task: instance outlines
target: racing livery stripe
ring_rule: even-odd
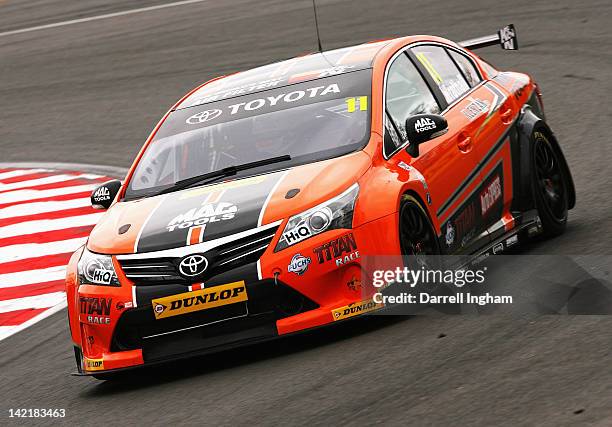
[[[504,144],[510,141],[509,135],[516,123],[511,124],[508,129],[489,151],[475,169],[470,174],[455,190],[447,200],[438,208],[437,213],[438,218],[441,218],[463,192],[479,175],[481,171],[498,151],[502,148]]]
[[[136,243],[135,252],[149,252],[180,247],[196,243],[192,241],[194,227],[201,227],[201,231],[195,232],[200,243],[255,228],[260,224],[261,214],[270,196],[286,172],[281,171],[226,182],[167,194],[159,204],[155,212],[143,226]]]
[[[189,230],[187,240],[187,245],[193,245],[199,243],[201,243],[203,238],[205,227],[205,225],[201,226],[191,227]]]

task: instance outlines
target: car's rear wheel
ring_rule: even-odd
[[[550,237],[562,234],[566,228],[568,215],[568,189],[567,182],[561,162],[549,139],[544,133],[537,131],[533,133],[532,156],[532,184],[536,206],[543,228],[544,236]]]

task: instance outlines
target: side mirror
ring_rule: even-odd
[[[405,128],[409,143],[409,144],[406,150],[412,157],[418,157],[419,153],[418,145],[435,138],[447,132],[448,130],[448,124],[446,120],[443,116],[432,114],[420,114],[409,117],[406,121]]]
[[[111,205],[113,201],[118,193],[121,187],[121,181],[117,180],[111,180],[101,185],[94,190],[91,195],[91,204],[93,208],[98,209],[108,209]]]

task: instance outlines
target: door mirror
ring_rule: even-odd
[[[409,144],[406,150],[413,157],[418,157],[419,153],[418,145],[433,139],[447,132],[448,126],[446,119],[442,116],[433,114],[420,114],[418,115],[410,116],[406,121],[406,132]]]
[[[91,195],[91,204],[93,208],[98,209],[108,209],[111,205],[113,201],[118,193],[121,187],[121,181],[117,180],[111,180],[101,185],[94,190]]]

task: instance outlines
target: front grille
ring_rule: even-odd
[[[120,263],[126,277],[138,285],[154,285],[166,283],[189,284],[183,277],[179,275],[176,264],[172,258],[153,258],[149,259],[121,260]]]
[[[181,284],[185,285],[206,280],[220,273],[251,263],[257,262],[270,244],[278,227],[265,229],[250,235],[215,247],[204,252],[199,252],[195,247],[193,253],[202,253],[208,260],[208,267],[204,275],[192,280],[187,280],[179,274],[178,265],[183,257],[160,257],[125,259],[119,258],[119,262],[127,278],[139,285]]]

